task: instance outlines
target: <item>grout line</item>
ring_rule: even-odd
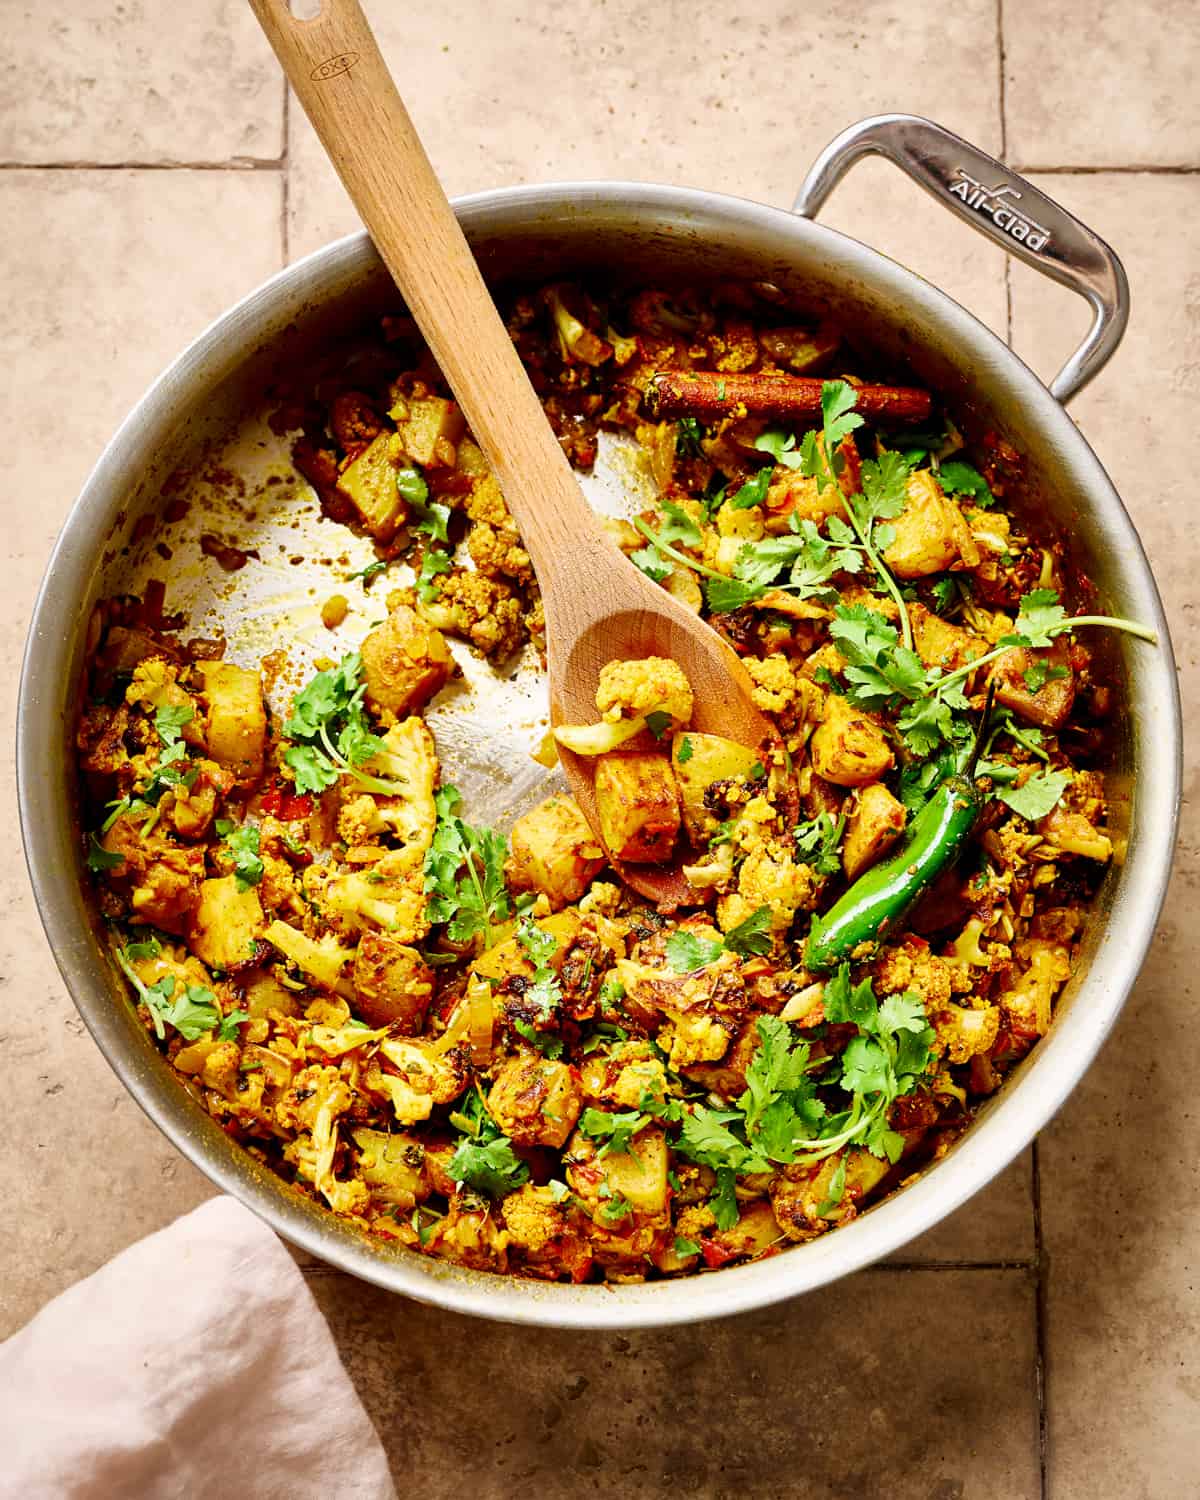
[[[1031,1148],[1035,1263],[1035,1334],[1036,1340],[1035,1371],[1038,1417],[1038,1455],[1042,1500],[1049,1500],[1049,1425],[1047,1373],[1047,1298],[1048,1266],[1045,1251],[1041,1203],[1041,1171],[1039,1143],[1035,1138]]]
[[[1131,163],[1099,165],[1043,165],[1009,162],[1013,169],[1027,175],[1031,174],[1076,176],[1111,175],[1192,176],[1200,174],[1200,165],[1160,165]]]
[[[282,266],[287,267],[290,259],[290,87],[286,75],[282,79],[283,88],[282,107],[282,150],[279,164],[282,175],[281,211],[281,248]]]
[[[279,171],[284,159],[235,158],[227,161],[127,161],[79,160],[30,163],[14,161],[0,161],[0,171],[22,172],[59,171],[167,171],[172,170],[221,172],[232,171]]]
[[[1000,159],[1004,162],[1007,152],[1006,86],[1006,53],[1004,35],[1004,0],[996,0],[996,34],[998,69],[998,99],[1000,130]]]

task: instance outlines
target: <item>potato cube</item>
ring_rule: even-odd
[[[884,560],[898,578],[911,579],[942,571],[959,562],[968,568],[978,566],[980,554],[971,530],[957,504],[945,496],[930,471],[918,471],[908,476],[906,504],[892,524],[895,531],[894,539],[884,553]]]
[[[262,776],[267,726],[261,674],[256,671],[222,661],[206,661],[197,664],[208,706],[207,752],[212,759],[234,775],[239,786],[248,787]]]
[[[366,530],[378,540],[389,541],[407,517],[407,507],[397,488],[396,468],[389,453],[390,434],[382,432],[340,473],[337,483],[337,491],[353,505]]]
[[[595,793],[602,837],[613,857],[632,863],[654,863],[668,860],[674,847],[681,822],[679,795],[668,758],[661,754],[612,752],[599,757],[595,777]]]
[[[440,631],[429,625],[408,605],[400,605],[378,626],[368,634],[361,646],[366,703],[387,725],[407,714],[417,712],[444,686],[454,669],[454,660]]]
[[[512,854],[506,866],[506,876],[511,889],[544,893],[554,911],[577,902],[606,861],[603,851],[574,798],[557,794],[545,800],[515,822],[510,835]]]
[[[257,941],[263,936],[264,916],[258,893],[254,886],[239,891],[236,875],[219,877],[201,882],[199,903],[191,915],[188,942],[192,952],[211,968],[232,971],[256,961]]]
[[[518,1145],[562,1147],[575,1125],[582,1107],[579,1086],[568,1064],[528,1052],[506,1062],[497,1072],[487,1099],[488,1111],[506,1135]]]
[[[852,880],[877,861],[883,852],[893,844],[903,830],[906,818],[905,808],[882,783],[873,783],[856,794],[847,820],[842,849],[842,862],[847,879]]]
[[[893,765],[894,758],[881,728],[871,717],[851,706],[844,696],[831,692],[826,699],[822,722],[813,735],[810,746],[813,767],[822,778],[836,785],[851,787],[861,786],[877,780]]]
[[[356,1175],[371,1188],[376,1198],[405,1207],[411,1207],[429,1197],[430,1187],[425,1167],[425,1152],[422,1143],[413,1136],[403,1132],[390,1133],[364,1128],[352,1130],[353,1140],[361,1152]]]
[[[1075,677],[1070,662],[1070,646],[1061,637],[1046,649],[1016,648],[1007,652],[996,661],[990,676],[996,685],[996,701],[1030,723],[1053,731],[1062,728],[1070,714],[1075,696]],[[1024,674],[1038,664],[1047,667],[1046,679],[1036,693],[1032,691]]]
[[[747,775],[760,758],[755,750],[723,737],[688,730],[674,735],[672,742],[672,767],[681,797],[683,822],[689,838],[695,845],[703,845],[715,831],[720,820],[706,804],[705,797],[712,787]]]
[[[407,416],[398,422],[398,433],[405,452],[413,462],[423,467],[438,461],[437,446],[439,439],[456,445],[465,430],[465,423],[461,412],[454,402],[440,397],[414,398],[406,402]]]
[[[356,953],[353,975],[357,1009],[364,1020],[375,1027],[393,1025],[404,1034],[415,1035],[421,1030],[433,990],[433,974],[417,949],[400,942],[389,933],[371,930],[364,933]]]
[[[572,1165],[568,1170],[568,1181],[593,1217],[607,1227],[614,1227],[621,1220],[614,1210],[623,1202],[639,1214],[657,1215],[665,1212],[667,1204],[668,1152],[665,1135],[660,1127],[651,1124],[631,1138],[628,1151],[598,1154],[596,1143],[578,1131],[571,1143],[569,1154]]]

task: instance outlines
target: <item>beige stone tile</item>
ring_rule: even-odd
[[[69,5],[41,5],[28,0],[0,0],[0,18],[6,40],[5,87],[0,105],[0,161],[39,164],[76,161],[103,164],[146,162],[222,162],[237,158],[278,158],[282,139],[282,90],[268,44],[243,0],[194,0],[166,7],[154,0],[72,0]]]
[[[273,173],[47,172],[0,173],[0,213],[7,228],[0,247],[0,400],[7,415],[6,482],[0,495],[0,532],[7,607],[0,633],[0,741],[12,744],[16,684],[28,613],[55,533],[105,440],[151,379],[212,317],[279,266],[280,181]],[[0,1176],[21,1188],[19,1209],[9,1213],[0,1291],[0,1337],[25,1320],[41,1303],[134,1239],[190,1208],[211,1190],[141,1114],[93,1045],[65,992],[37,921],[20,852],[11,759],[0,768],[0,1055],[8,1105],[0,1146]]]
[[[450,193],[552,179],[620,177],[704,187],[788,206],[811,159],[842,128],[868,113],[901,109],[932,115],[989,150],[1000,144],[994,0],[968,0],[949,11],[885,0],[854,12],[825,12],[774,0],[747,7],[644,5],[631,0],[565,7],[538,0],[500,0],[485,9],[472,0],[449,0],[416,28],[403,8],[368,0],[366,8],[433,160]],[[357,221],[298,106],[291,110],[291,250],[298,255],[354,228]],[[961,244],[933,213],[916,190],[902,203],[890,188],[863,220],[855,216],[864,188],[852,184],[836,210],[837,222],[865,223],[927,274],[942,270],[942,256],[966,264]]]
[[[1137,4],[1097,4],[1095,0],[1066,0],[1050,9],[1031,0],[1007,0],[1003,13],[1009,159],[1014,166],[1053,168],[1067,166],[1175,166],[1200,164],[1200,97],[1194,80],[1200,61],[1200,32],[1194,0],[1142,0]]]
[[[1031,1153],[1027,1150],[998,1178],[941,1223],[888,1258],[901,1264],[925,1263],[993,1263],[1032,1262],[1035,1253]]]
[[[469,1492],[479,1500],[508,1500],[518,1493],[563,1500],[578,1494],[723,1500],[736,1496],[804,1496],[806,1500],[953,1500],[978,1495],[994,1500],[1036,1500],[1038,1489],[1034,1284],[1025,1272],[963,1271],[917,1272],[874,1271],[784,1305],[732,1320],[626,1334],[574,1333],[516,1328],[457,1317],[396,1298],[340,1276],[310,1275],[309,1284],[329,1318],[347,1367],[378,1429],[403,1492],[444,1500]]]
[[[1195,1306],[1195,1222],[1200,1206],[1192,1077],[1200,1065],[1195,986],[1200,950],[1194,914],[1197,876],[1196,756],[1192,748],[1185,767],[1184,820],[1173,888],[1152,952],[1124,1018],[1097,1064],[1042,1142],[1042,1214],[1049,1269],[1048,1306],[1051,1496],[1057,1500],[1083,1495],[1147,1498],[1183,1492],[1200,1469],[1196,1416],[1200,1389],[1200,1319]],[[1200,396],[1200,181],[1193,177],[1101,176],[1039,180],[1115,245],[1129,270],[1134,304],[1130,332],[1112,364],[1071,408],[1121,491],[1145,542],[1171,617],[1187,717],[1194,745],[1198,636],[1195,584],[1198,562],[1192,477],[1196,406]],[[1025,268],[1014,269],[1014,342],[1047,374],[1068,350],[1075,330],[1063,325],[1064,293],[1048,290]]]

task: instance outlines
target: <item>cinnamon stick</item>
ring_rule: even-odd
[[[822,379],[775,373],[729,373],[673,370],[656,373],[645,392],[644,403],[653,418],[692,417],[708,424],[731,415],[758,416],[784,420],[820,418]],[[872,421],[899,425],[921,423],[929,418],[932,405],[931,393],[920,388],[864,384],[855,387],[857,395],[855,410]]]

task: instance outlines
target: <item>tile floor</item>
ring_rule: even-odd
[[[1200,1492],[1200,1345],[1192,1232],[1200,1191],[1190,1080],[1200,1067],[1193,989],[1200,951],[1191,905],[1200,871],[1190,758],[1177,875],[1151,958],[1116,1034],[1084,1084],[1026,1160],[902,1258],[792,1305],[721,1324],[624,1336],[533,1335],[434,1314],[314,1266],[307,1271],[404,1485],[433,1500],[469,1488],[483,1500],[505,1500],[534,1482],[542,1494],[743,1495],[940,1500],[1145,1500]],[[569,8],[539,0],[447,0],[419,25],[413,7],[377,0],[366,5],[450,191],[564,177],[621,176],[702,185],[786,206],[809,159],[840,127],[867,113],[896,109],[929,114],[1030,173],[1119,248],[1131,276],[1135,314],[1122,352],[1073,410],[1122,490],[1153,560],[1170,610],[1187,703],[1198,665],[1191,457],[1200,384],[1200,27],[1190,0],[1064,0],[1051,14],[1032,0],[962,0],[954,9],[871,0],[847,12],[758,0],[739,8],[585,0]],[[152,376],[204,323],[284,262],[353,227],[354,217],[240,0],[196,0],[168,11],[145,0],[65,0],[53,8],[0,0],[11,55],[0,110],[0,371],[11,456],[0,512],[10,610],[0,634],[0,737],[10,744],[16,679],[29,608],[53,537],[103,442]],[[20,857],[8,764],[0,772],[0,1058],[11,1101],[0,1141],[0,1176],[14,1186],[0,1289],[0,1337],[24,1322],[45,1299],[212,1191],[138,1113],[81,1028],[40,934]],[[948,288],[1048,377],[1069,349],[1084,316],[1064,292],[1003,258],[880,163],[866,163],[836,196],[825,217]]]

